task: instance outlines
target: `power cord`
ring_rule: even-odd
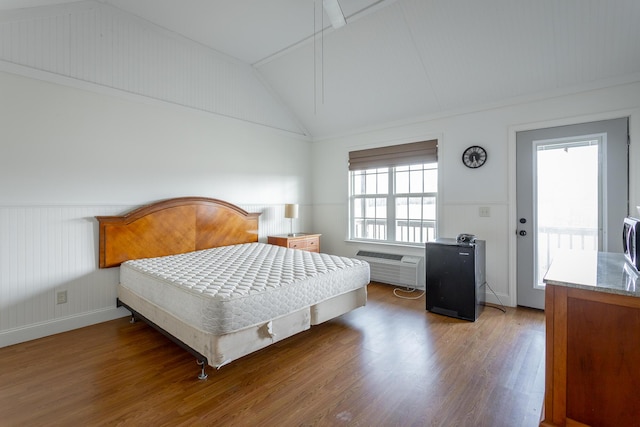
[[[484,306],[494,308],[506,313],[506,309],[504,305],[501,301],[497,294],[495,292],[491,287],[488,282],[485,282],[486,286],[489,288],[496,298],[500,304],[501,307],[498,307],[492,304],[488,304],[485,302]]]
[[[402,295],[399,293],[411,294],[417,291],[417,288],[409,288],[405,289],[399,288],[394,288],[393,292],[396,297],[403,299],[413,300],[421,298],[425,294],[426,290],[423,290],[419,295],[413,296],[408,296]],[[487,281],[485,284],[494,295],[498,301],[500,305],[500,307],[490,304],[485,303],[484,306],[494,308],[503,312],[506,313],[506,309],[499,297],[491,287]]]
[[[404,299],[413,300],[421,298],[425,293],[424,289],[419,295],[415,296],[410,296],[412,297],[401,295],[400,292],[402,292],[408,294],[409,294],[413,293],[417,291],[417,288],[409,288],[405,289],[399,288],[395,288],[393,291],[394,295],[399,298]]]

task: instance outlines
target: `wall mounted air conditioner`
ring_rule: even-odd
[[[364,260],[368,262],[370,266],[370,276],[372,281],[378,282],[411,288],[417,288],[424,289],[424,282],[420,279],[423,275],[423,257],[418,256],[384,253],[361,250],[356,253],[355,258]]]

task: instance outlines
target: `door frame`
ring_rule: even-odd
[[[547,128],[628,117],[629,121],[629,132],[630,142],[628,159],[630,167],[628,172],[629,214],[640,214],[636,211],[635,206],[640,206],[640,184],[637,184],[640,179],[640,168],[634,168],[630,165],[640,165],[640,108],[637,108],[566,118],[540,121],[508,126],[508,144],[507,148],[508,168],[508,215],[509,219],[508,234],[508,276],[509,280],[508,289],[508,305],[515,307],[517,303],[517,211],[516,184],[516,132]]]

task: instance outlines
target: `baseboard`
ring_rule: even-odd
[[[129,311],[123,308],[110,307],[106,309],[90,312],[46,322],[10,330],[0,332],[0,348],[29,341],[64,332],[128,316],[131,315]]]
[[[485,297],[485,299],[486,303],[487,303],[504,306],[509,306],[508,301],[509,303],[509,299],[508,295],[502,294],[498,294],[497,296],[494,294],[489,290],[487,290]]]

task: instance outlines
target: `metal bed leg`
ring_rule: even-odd
[[[201,365],[201,372],[198,376],[199,381],[200,380],[204,380],[208,378],[208,374],[206,372],[206,365],[205,361],[201,360],[197,360],[197,363],[200,367]]]
[[[130,320],[130,323],[136,323],[139,318],[168,338],[173,342],[190,353],[196,358],[197,364],[201,366],[201,371],[197,379],[204,380],[208,378],[206,371],[207,362],[207,358],[157,325],[142,315],[131,308],[126,304],[117,299],[117,307],[124,307],[132,313]]]

